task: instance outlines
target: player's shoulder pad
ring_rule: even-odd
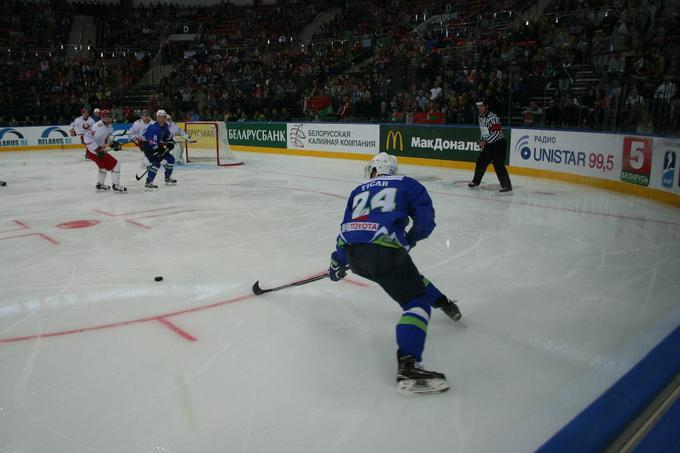
[[[404,175],[403,177],[403,181],[408,184],[419,186],[422,186],[422,184],[416,179],[412,177]]]
[[[403,181],[406,186],[408,190],[416,194],[423,192],[423,191],[427,193],[426,187],[420,182],[414,178],[407,176],[405,176]]]

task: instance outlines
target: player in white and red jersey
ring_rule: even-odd
[[[84,143],[83,136],[94,126],[95,122],[89,115],[89,111],[85,108],[81,110],[81,116],[77,116],[71,124],[70,134],[75,137],[76,136],[81,136],[81,143]]]
[[[179,127],[172,119],[169,114],[167,117],[167,122],[171,133],[173,137],[178,135],[184,138],[185,141],[191,143],[196,143],[187,132]],[[183,142],[178,142],[179,146],[174,149],[172,153],[176,160],[176,163],[180,165],[184,164],[184,146]]]
[[[142,110],[141,114],[141,118],[135,121],[128,131],[128,135],[133,142],[142,150],[142,143],[144,139],[144,134],[149,125],[151,125],[153,122],[147,110]]]
[[[95,123],[94,119],[89,116],[89,111],[84,107],[81,111],[81,116],[75,118],[71,124],[71,128],[70,132],[71,136],[80,136],[81,143],[85,144],[83,137],[91,128]],[[87,159],[87,151],[85,154],[85,159]]]
[[[107,171],[111,172],[112,187],[114,191],[119,193],[126,192],[128,189],[120,185],[120,163],[108,151],[113,150],[118,151],[121,147],[119,143],[110,140],[110,136],[112,131],[112,119],[111,112],[107,110],[102,110],[101,115],[102,119],[95,124],[84,137],[84,141],[87,149],[87,158],[93,161],[99,168],[96,189],[99,191],[108,191],[111,187],[105,184]]]
[[[154,122],[151,118],[147,110],[142,110],[140,119],[136,120],[130,128],[127,133],[131,140],[143,153],[144,151],[143,143],[145,140],[144,135],[148,127]],[[144,155],[142,157],[142,168],[147,168],[150,164]]]

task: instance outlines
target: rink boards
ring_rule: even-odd
[[[654,136],[539,129],[514,128],[506,131],[508,164],[510,173],[582,184],[653,199],[680,207],[680,170],[678,162],[680,155],[680,139]],[[464,169],[472,169],[479,153],[479,128],[469,126],[443,126],[398,124],[237,122],[226,124],[229,144],[234,151],[273,153],[362,160],[381,151],[396,155],[402,163]],[[69,136],[69,126],[0,128],[0,151],[75,149],[81,147],[80,138]],[[114,127],[114,137],[124,143],[129,140],[125,133],[131,124],[118,122]],[[214,146],[214,137],[197,136],[198,145]]]

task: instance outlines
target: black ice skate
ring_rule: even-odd
[[[119,193],[123,193],[127,191],[127,188],[123,186],[114,184],[112,188],[114,189],[112,190]]]
[[[512,194],[512,188],[501,188],[499,191],[500,194],[505,194],[507,195]]]
[[[98,192],[102,192],[110,190],[110,186],[103,184],[97,183],[96,185],[96,189]]]
[[[445,392],[450,388],[443,373],[426,370],[419,364],[413,356],[398,357],[399,370],[397,375],[398,391],[404,394],[419,394],[440,393]]]
[[[454,321],[458,321],[461,319],[462,315],[458,306],[457,305],[455,300],[451,300],[443,296],[436,304],[436,308],[440,309],[449,317]]]
[[[178,181],[170,177],[166,177],[165,180],[166,185],[176,185]]]
[[[469,183],[468,184],[468,188],[475,188],[479,186],[480,185],[479,183],[471,182]]]
[[[147,182],[145,185],[145,188],[148,190],[154,190],[158,188],[159,187],[155,185],[151,182]]]

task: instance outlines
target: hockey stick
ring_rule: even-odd
[[[197,140],[193,139],[189,139],[183,136],[179,135],[177,135],[173,136],[173,140],[177,138],[183,139],[181,141],[185,143],[197,143]],[[176,142],[174,143],[180,143],[178,142],[174,141]]]
[[[135,174],[136,180],[139,181],[148,173],[150,167],[147,167],[147,168],[143,174],[141,175],[139,175]],[[170,150],[166,150],[160,157],[162,157],[169,152],[170,152]],[[175,143],[174,141],[170,141],[168,142],[161,142],[161,144]]]
[[[259,280],[253,285],[252,290],[255,295],[260,295],[269,292],[277,291],[283,289],[291,287],[299,286],[316,281],[324,279],[328,277],[328,272],[323,274],[318,275],[305,279],[296,281],[291,283],[268,289],[264,289],[260,288],[259,284]]]
[[[139,181],[148,173],[149,169],[148,167],[142,175],[139,175],[135,174],[135,177],[137,181]]]

